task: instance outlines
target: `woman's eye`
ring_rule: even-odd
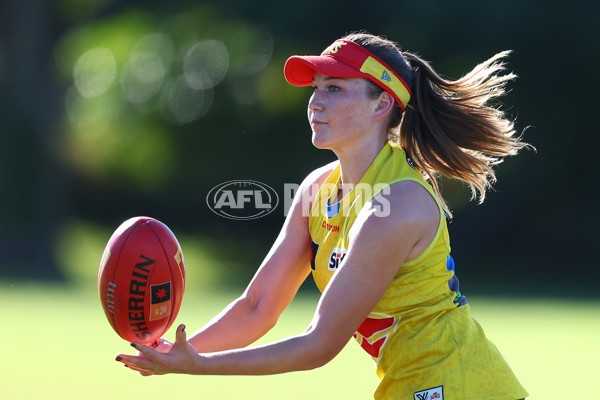
[[[336,92],[341,90],[342,89],[338,86],[334,85],[329,85],[324,88],[324,89],[329,92]],[[318,90],[318,87],[316,86],[312,86],[312,90],[313,92]]]

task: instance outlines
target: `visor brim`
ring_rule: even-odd
[[[320,56],[293,56],[288,59],[284,67],[284,76],[289,83],[296,86],[307,86],[311,85],[315,72],[319,72],[330,76],[346,78],[355,77],[363,77],[367,74],[362,73],[356,69],[344,63],[339,60],[329,56],[322,55]]]

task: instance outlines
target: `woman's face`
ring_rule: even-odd
[[[368,82],[361,78],[336,78],[316,72],[313,81],[313,93],[308,104],[308,117],[312,130],[312,142],[318,148],[325,148],[333,150],[340,150],[348,146],[360,146],[363,141],[368,140],[372,129],[372,121],[373,113],[377,107],[378,100],[371,98],[368,94]]]

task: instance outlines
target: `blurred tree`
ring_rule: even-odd
[[[52,48],[57,36],[53,9],[50,3],[42,1],[25,0],[21,1],[3,1],[0,5],[0,32],[1,48],[0,107],[1,111],[0,130],[2,141],[0,148],[0,185],[2,189],[0,201],[0,267],[5,273],[34,279],[45,278],[59,278],[60,274],[53,257],[55,235],[58,227],[66,216],[65,199],[65,173],[53,155],[60,134],[57,128],[57,119],[61,112],[62,96],[51,74]]]
[[[283,61],[293,53],[317,53],[337,37],[354,30],[365,30],[397,40],[404,49],[423,54],[442,74],[456,79],[499,50],[514,49],[508,65],[520,76],[505,101],[520,130],[531,125],[525,136],[539,149],[508,160],[499,168],[498,195],[491,193],[484,205],[466,207],[468,192],[457,182],[444,181],[444,190],[456,217],[452,223],[453,249],[464,272],[480,280],[491,277],[498,282],[513,281],[515,275],[522,277],[525,286],[571,282],[578,285],[582,276],[591,283],[600,276],[593,253],[580,250],[594,247],[599,219],[593,205],[598,197],[591,175],[598,139],[594,110],[597,84],[593,78],[600,56],[596,21],[600,4],[576,1],[567,7],[558,1],[458,2],[429,1],[372,3],[310,0],[295,8],[282,1],[207,0],[200,2],[179,1],[63,0],[52,3],[36,0],[4,0],[0,6],[0,189],[0,266],[3,274],[18,272],[26,276],[59,275],[52,255],[57,232],[69,219],[82,219],[113,227],[132,215],[148,214],[164,220],[181,230],[223,239],[223,257],[243,257],[230,249],[237,243],[232,234],[264,238],[266,248],[283,220],[283,212],[273,213],[264,219],[242,223],[221,219],[206,208],[205,197],[211,187],[231,179],[253,179],[269,184],[281,193],[284,182],[297,183],[313,168],[334,158],[332,154],[312,149],[304,110],[310,91],[287,86],[282,75]],[[565,265],[573,270],[566,280]],[[253,242],[258,254],[265,249]]]

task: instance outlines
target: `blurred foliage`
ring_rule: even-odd
[[[464,185],[444,179],[444,193],[456,216],[450,227],[462,281],[509,283],[526,291],[546,286],[550,292],[578,292],[580,287],[600,277],[594,255],[579,249],[594,248],[598,218],[591,206],[598,197],[588,172],[593,170],[598,138],[593,109],[597,84],[592,79],[599,60],[598,3],[576,2],[568,7],[557,1],[459,2],[424,1],[375,4],[310,0],[292,10],[288,3],[272,0],[246,2],[239,0],[189,2],[185,1],[61,0],[56,2],[5,0],[0,6],[0,190],[0,276],[52,279],[77,276],[79,252],[102,251],[101,238],[130,216],[146,214],[159,218],[200,249],[194,257],[200,263],[221,262],[247,279],[269,247],[283,221],[283,209],[257,221],[234,222],[212,214],[205,203],[206,194],[217,184],[234,179],[251,179],[266,183],[282,193],[284,183],[299,183],[309,171],[333,158],[333,154],[312,149],[305,112],[309,91],[286,84],[281,69],[290,54],[318,53],[333,40],[351,31],[364,30],[399,41],[402,47],[428,58],[441,74],[455,79],[500,50],[514,49],[508,64],[520,77],[503,100],[509,113],[525,136],[538,149],[507,160],[498,170],[499,182],[482,207],[468,202],[469,194]],[[597,288],[584,293],[599,296]],[[574,195],[573,188],[588,188]]]
[[[245,262],[260,257],[252,247],[252,242],[245,242],[238,249],[247,256],[243,257],[229,257],[225,259],[222,256],[233,243],[222,243],[213,238],[198,235],[192,236],[176,234],[184,255],[184,263],[186,267],[186,284],[196,293],[225,286],[239,287],[249,280],[252,272],[246,268]],[[58,235],[55,257],[63,275],[69,277],[70,281],[78,287],[93,291],[96,290],[99,263],[98,254],[99,249],[103,250],[112,233],[112,228],[83,221],[72,220],[64,225]]]
[[[232,106],[247,106],[260,102],[256,88],[250,84],[270,62],[273,48],[271,36],[264,29],[233,19],[229,21],[211,6],[200,6],[162,20],[145,11],[129,11],[65,32],[56,45],[55,58],[60,78],[68,88],[66,93],[64,129],[67,133],[64,146],[68,167],[85,174],[87,180],[117,181],[148,195],[164,189],[171,177],[183,168],[178,154],[177,127],[194,122],[210,112],[214,102],[216,88],[226,76],[233,89],[230,93],[221,91]],[[279,98],[278,105],[294,100],[294,96]],[[263,101],[269,108],[270,98],[264,97]],[[245,83],[236,86],[236,81]]]

